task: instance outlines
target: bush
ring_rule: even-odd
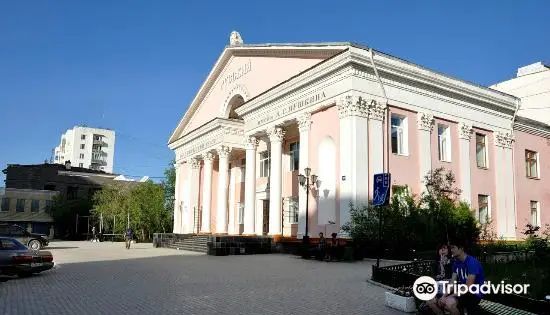
[[[428,190],[419,198],[406,195],[394,195],[388,205],[383,206],[379,209],[370,205],[358,206],[350,203],[350,221],[342,227],[352,238],[357,244],[366,250],[368,256],[373,257],[378,254],[378,235],[380,215],[382,219],[382,241],[383,257],[397,259],[410,259],[416,257],[416,252],[423,251],[433,251],[434,258],[437,246],[458,238],[473,246],[479,240],[480,228],[469,205],[457,201],[461,191],[453,187],[455,182],[453,173],[438,168],[426,176],[425,181]]]

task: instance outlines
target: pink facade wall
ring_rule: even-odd
[[[550,144],[547,139],[520,131],[516,131],[514,136],[516,140],[514,147],[515,153],[514,159],[515,177],[516,179],[515,186],[517,193],[516,201],[517,221],[517,238],[521,238],[526,237],[521,233],[525,228],[526,224],[531,223],[531,218],[530,201],[539,201],[540,221],[541,231],[546,229],[546,224],[550,224],[550,213],[548,210],[550,203],[550,181],[548,177],[550,173],[550,163],[546,162],[550,160]],[[525,150],[533,151],[538,153],[538,172],[539,178],[531,178],[527,177],[525,155]]]
[[[419,194],[421,190],[421,186],[419,181],[420,175],[419,167],[420,163],[418,145],[418,131],[415,112],[410,111],[398,108],[399,107],[390,106],[390,114],[393,113],[406,117],[407,121],[408,143],[408,155],[400,155],[391,153],[391,135],[389,129],[387,138],[389,143],[389,149],[385,152],[389,152],[389,169],[392,175],[392,185],[407,185],[413,194]]]
[[[317,200],[310,195],[309,200],[309,235],[316,238],[320,231],[329,235],[334,232],[338,232],[340,228],[339,199],[340,168],[339,163],[340,157],[339,146],[340,148],[339,122],[338,111],[335,105],[322,111],[313,113],[311,118],[312,122],[309,140],[309,164],[312,169],[312,173],[319,174],[318,158],[317,154],[320,143],[326,136],[330,136],[334,142],[336,149],[336,165],[323,165],[323,167],[334,167],[336,174],[336,187],[334,203],[336,225],[318,225]],[[320,178],[321,182],[324,179]]]

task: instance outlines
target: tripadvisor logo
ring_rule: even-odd
[[[436,297],[437,293],[448,294],[453,293],[459,296],[469,293],[472,294],[516,294],[520,295],[527,294],[527,290],[530,284],[508,284],[502,281],[498,284],[493,284],[489,281],[488,281],[481,285],[475,284],[470,285],[451,283],[448,281],[437,281],[432,278],[433,277],[423,276],[416,280],[413,286],[413,293],[419,300],[428,301]]]

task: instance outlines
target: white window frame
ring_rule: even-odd
[[[260,169],[259,171],[260,177],[269,177],[270,173],[270,150],[266,150],[259,153],[259,161]]]
[[[451,162],[451,134],[450,130],[451,130],[449,125],[442,124],[438,124],[438,141],[439,157],[440,161]]]
[[[285,217],[286,217],[286,222],[292,224],[297,224],[299,219],[299,199],[296,197],[288,197],[287,200],[287,209]]]
[[[530,202],[530,210],[531,224],[534,226],[540,226],[540,202],[532,200]],[[533,212],[535,212],[535,213],[533,216]],[[535,205],[535,207],[532,206]]]
[[[289,161],[290,171],[295,171],[299,170],[299,159],[300,151],[299,147],[300,143],[299,141],[295,141],[295,142],[290,143],[289,148]],[[298,165],[296,168],[294,161],[296,158],[298,161]],[[295,145],[296,145],[297,149],[294,151],[292,150],[292,146]]]
[[[486,219],[490,219],[491,217],[491,205],[490,196],[488,195],[479,194],[478,197],[478,213],[477,218],[478,216],[478,220],[481,224],[485,224],[487,223]],[[482,220],[481,211],[481,207],[480,209],[481,201],[480,203],[481,197],[486,197],[487,199],[486,205],[487,208],[487,212],[484,218]]]
[[[488,150],[487,141],[487,135],[485,134],[479,133],[475,133],[475,144],[476,166],[479,168],[489,168]],[[484,155],[483,157],[484,161],[483,161],[485,165],[480,165],[478,157],[477,146],[478,148],[478,143],[477,139],[479,135],[483,137],[484,145]]]
[[[238,202],[237,204],[237,208],[238,214],[237,212],[238,218],[238,224],[244,224],[244,203]]]
[[[390,144],[392,153],[397,155],[408,156],[408,120],[406,116],[398,114],[391,114],[390,125],[391,123],[390,132]],[[397,133],[397,152],[394,152],[393,147],[393,135],[394,127]],[[394,119],[400,119],[400,125],[394,125],[393,122]]]
[[[534,178],[536,179],[540,178],[540,170],[539,153],[535,151],[526,149],[525,152],[526,173],[526,176],[529,178]],[[529,167],[527,159],[527,152],[534,153],[535,157],[535,171],[536,171],[534,175],[529,175],[529,170],[528,172]]]
[[[80,144],[80,149],[85,149],[85,144]]]

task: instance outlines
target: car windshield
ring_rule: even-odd
[[[20,242],[14,239],[8,238],[0,238],[0,250],[27,250],[27,247]]]

